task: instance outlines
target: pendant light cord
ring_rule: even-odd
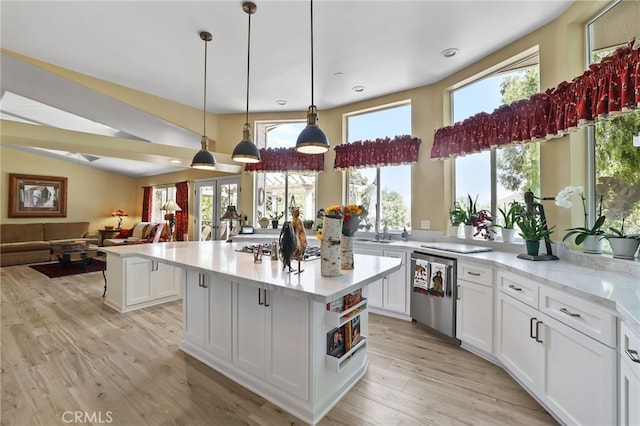
[[[203,135],[206,139],[206,103],[207,75],[207,47],[208,41],[204,40],[205,47],[204,64],[204,94],[203,117]]]
[[[314,50],[313,45],[314,47],[313,38],[313,0],[310,0],[310,10],[311,22],[310,26],[311,34],[311,86],[311,105],[314,105]]]
[[[246,110],[245,123],[249,122],[248,118],[249,110],[249,87],[250,81],[249,77],[250,69],[250,57],[251,35],[251,14],[253,13],[248,13],[248,37],[247,60],[247,69],[246,88],[247,86],[246,95]]]

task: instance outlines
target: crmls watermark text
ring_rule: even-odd
[[[101,412],[101,411],[96,412],[74,411],[64,411],[62,414],[62,419],[64,423],[90,423],[94,424],[113,423],[112,411]]]

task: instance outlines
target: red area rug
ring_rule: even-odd
[[[58,262],[42,264],[29,265],[29,267],[45,275],[50,278],[54,278],[86,273],[93,272],[103,271],[106,262],[94,258],[91,263],[87,265],[83,269],[82,261],[75,261],[68,265],[64,266]]]

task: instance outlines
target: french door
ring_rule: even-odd
[[[228,232],[237,233],[239,225],[239,219],[220,221],[229,206],[235,206],[237,211],[241,212],[239,204],[240,177],[231,177],[229,178],[220,178],[201,180],[195,181],[194,234],[195,239],[199,241],[206,241],[224,239],[228,238]]]

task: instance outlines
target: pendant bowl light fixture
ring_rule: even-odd
[[[214,155],[209,150],[209,141],[206,135],[206,88],[207,66],[207,43],[212,40],[212,36],[209,32],[203,31],[199,34],[201,39],[205,42],[204,69],[204,95],[203,118],[203,135],[201,141],[201,148],[193,158],[191,166],[193,168],[207,170],[215,170],[216,162]]]
[[[257,163],[261,161],[261,155],[256,145],[251,140],[251,133],[248,115],[249,115],[249,86],[250,64],[251,27],[251,15],[257,11],[257,7],[255,3],[251,2],[244,2],[242,6],[244,12],[248,13],[248,37],[247,60],[246,102],[246,114],[242,140],[236,146],[232,154],[232,160],[243,163]]]
[[[313,0],[310,1],[311,33],[311,104],[308,109],[307,116],[307,125],[299,135],[296,144],[296,151],[306,154],[322,154],[329,150],[329,142],[325,134],[317,125],[317,109],[314,103],[314,70],[313,37]]]

